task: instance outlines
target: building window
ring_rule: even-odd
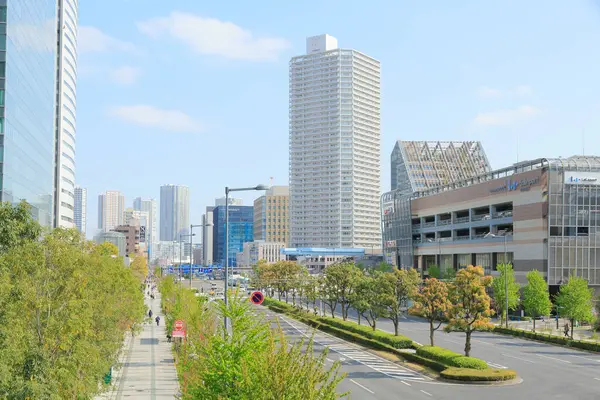
[[[6,62],[0,62],[0,78],[5,78],[6,68]]]
[[[0,106],[4,106],[5,92],[4,90],[0,90]]]
[[[6,6],[2,6],[1,8],[0,6],[0,23],[6,23],[7,21],[7,8]]]

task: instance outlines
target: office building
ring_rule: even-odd
[[[193,245],[192,264],[202,264],[203,256],[203,248],[201,244],[196,244],[196,243]]]
[[[145,200],[138,196],[133,203],[133,210],[138,211],[147,212],[146,238],[145,242],[150,244],[150,245],[158,243],[158,231],[157,216],[158,212],[157,207],[157,203],[155,199],[147,199]]]
[[[229,197],[229,205],[242,206],[243,206],[243,199]],[[220,206],[224,206],[226,203],[226,198],[224,195],[223,197],[217,198],[215,200],[215,207]]]
[[[181,235],[186,235],[189,231],[189,187],[178,185],[165,185],[160,187],[160,241],[167,241],[180,240]]]
[[[497,264],[506,261],[513,263],[517,280],[524,284],[527,271],[537,270],[543,273],[553,293],[572,275],[584,277],[597,292],[600,288],[600,157],[586,156],[574,156],[566,159],[540,159],[522,162],[472,178],[408,195],[393,191],[382,196],[384,242],[386,254],[394,259],[399,266],[419,268],[425,275],[429,266],[434,264],[457,269],[470,265],[479,265],[492,274]]]
[[[236,266],[236,255],[243,250],[243,243],[253,241],[253,219],[254,221],[253,207],[249,206],[229,206],[229,266]],[[219,206],[214,208],[213,213],[213,263],[225,265],[225,206]]]
[[[124,196],[118,191],[108,191],[104,194],[99,195],[98,200],[98,228],[106,232],[110,231],[119,225],[123,225],[125,207],[124,209],[125,200]]]
[[[211,206],[206,206],[206,213],[202,217],[202,223],[203,227],[202,236],[202,265],[213,265],[213,229],[214,231],[213,211],[215,207]]]
[[[242,251],[236,256],[237,268],[251,268],[257,264],[259,260],[263,260],[268,263],[274,263],[280,261],[285,261],[286,256],[280,251],[286,247],[285,243],[267,242],[260,240],[257,241],[244,243]]]
[[[379,245],[381,238],[379,198],[380,194],[380,62],[355,50],[338,48],[336,39],[328,35],[307,38],[306,54],[292,58],[290,62],[289,102],[290,128],[290,240],[292,247],[315,247],[368,248]]]
[[[127,247],[126,235],[122,233],[113,231],[107,232],[100,232],[94,237],[94,241],[98,244],[105,243],[103,242],[108,242],[113,244],[117,247],[118,251],[118,256],[125,257],[126,255],[126,245]]]
[[[70,228],[75,226],[75,179],[76,113],[77,49],[78,13],[78,0],[57,0],[58,9],[57,28],[58,37],[56,43],[56,85],[54,163],[54,226]]]
[[[140,229],[140,243],[147,245],[148,241],[150,238],[148,235],[150,231],[149,226],[150,222],[149,212],[145,211],[136,210],[132,208],[127,208],[124,213],[124,225],[131,225],[135,221],[139,225]]]
[[[289,186],[274,186],[265,192],[265,194],[254,201],[254,240],[257,241],[275,242],[282,243],[289,245]]]
[[[397,141],[391,155],[391,190],[398,190],[404,194],[410,194],[414,192],[421,191],[482,175],[491,172],[491,167],[480,142],[467,141],[459,142]]]
[[[15,203],[25,199],[31,206],[32,216],[43,226],[49,227],[53,225],[53,207],[54,179],[56,79],[57,31],[57,0],[5,0],[0,3],[0,96],[0,201]]]
[[[142,255],[143,251],[140,247],[140,228],[139,221],[134,219],[130,221],[132,225],[120,225],[115,227],[114,231],[125,235],[125,241],[126,245],[125,250],[125,256],[128,257],[134,258],[135,256]]]
[[[75,187],[74,196],[75,194],[74,209],[74,219],[76,228],[82,233],[85,238],[86,233],[87,219],[87,189],[79,187]]]

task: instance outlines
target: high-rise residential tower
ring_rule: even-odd
[[[118,191],[108,191],[104,194],[99,195],[98,202],[98,228],[106,232],[113,230],[119,225],[123,225],[125,206],[124,207],[125,201],[124,196]]]
[[[295,247],[317,247],[370,248],[381,245],[380,217],[380,62],[355,50],[338,48],[336,39],[326,34],[308,38],[306,54],[292,58],[289,66],[290,138],[290,221],[291,245]]]
[[[145,200],[139,197],[134,200],[133,205],[133,209],[137,211],[143,211],[148,213],[148,223],[146,235],[146,242],[148,242],[152,245],[153,244],[158,244],[158,229],[157,216],[158,212],[157,207],[157,203],[155,199],[147,199]]]
[[[69,228],[75,226],[75,172],[76,120],[76,92],[77,58],[78,0],[56,0],[58,8],[57,29],[58,35],[56,61],[56,97],[54,157],[54,210],[53,223],[55,227],[65,227]]]
[[[180,236],[189,232],[189,187],[180,185],[165,185],[160,187],[160,241],[167,241],[180,240]]]
[[[80,232],[85,236],[86,232],[87,218],[86,216],[87,212],[87,189],[79,187],[75,187],[75,191],[74,212],[74,219],[75,225]]]
[[[0,4],[0,76],[0,200],[15,203],[25,199],[31,206],[32,215],[44,226],[52,226],[53,222],[54,161],[55,147],[56,62],[57,46],[57,0],[2,0]]]
[[[265,194],[254,201],[254,241],[260,240],[268,242],[273,242],[289,244],[289,186],[272,186]]]

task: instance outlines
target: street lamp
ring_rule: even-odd
[[[225,276],[224,283],[225,287],[224,292],[224,303],[227,308],[228,302],[228,285],[229,263],[229,251],[228,247],[229,243],[229,213],[228,215],[229,207],[229,193],[237,191],[261,191],[268,190],[269,186],[261,184],[254,187],[238,188],[233,188],[225,187],[225,195],[226,193],[225,206]],[[227,316],[224,316],[224,324],[225,330],[224,334],[227,335],[228,329],[228,320]]]
[[[512,235],[512,232],[504,232],[503,234],[499,235],[489,232],[483,237],[504,238],[504,261],[505,267],[508,263],[507,254],[507,240],[508,236]],[[505,326],[508,330],[508,310],[509,306],[508,291],[508,271],[505,269],[505,289],[506,311]]]
[[[180,234],[180,269],[182,273],[182,248],[183,242],[182,238],[185,237],[190,237],[190,244],[191,244],[193,236],[195,236],[195,234],[192,233],[188,234]],[[191,263],[190,265],[190,277],[191,275]],[[191,245],[190,247],[190,253],[191,251]],[[190,284],[190,289],[191,287],[191,283]],[[191,281],[191,277],[190,280]]]
[[[190,278],[189,282],[190,286],[190,290],[192,287],[192,261],[193,257],[192,242],[192,237],[196,234],[193,234],[193,228],[198,227],[206,228],[207,227],[213,226],[213,224],[211,223],[202,223],[204,224],[193,225],[195,224],[190,224]]]

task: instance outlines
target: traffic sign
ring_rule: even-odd
[[[259,305],[264,301],[264,296],[260,291],[256,291],[252,293],[250,299],[254,304]]]
[[[185,330],[184,325],[185,327],[184,321],[180,320],[176,320],[175,322],[174,320],[173,326],[172,337],[178,337],[185,338]]]

